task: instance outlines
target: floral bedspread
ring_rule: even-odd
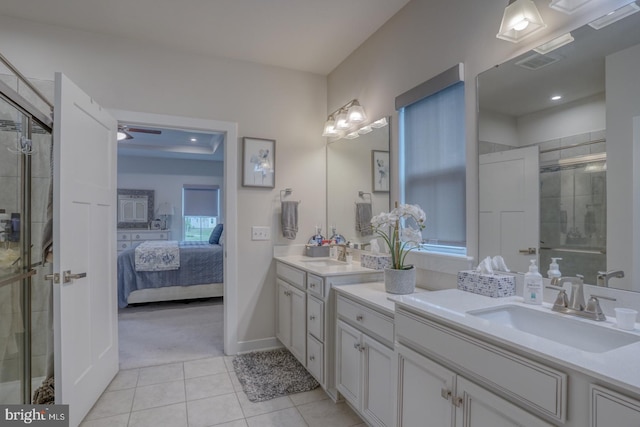
[[[180,267],[180,253],[177,241],[146,241],[135,247],[135,267],[136,271],[158,271],[175,270]]]

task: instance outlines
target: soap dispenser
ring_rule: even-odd
[[[561,274],[558,263],[557,262],[558,260],[562,260],[562,258],[554,257],[556,258],[551,258],[552,261],[549,267],[549,269],[547,273],[548,274],[548,278],[551,279],[551,285],[560,286],[561,286],[560,282]]]
[[[543,290],[543,280],[542,275],[538,272],[538,268],[536,264],[536,260],[532,259],[530,262],[529,271],[524,276],[524,286],[523,297],[525,303],[538,305],[542,304]]]

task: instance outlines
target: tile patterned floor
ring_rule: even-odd
[[[217,357],[205,359],[120,371],[86,417],[80,427],[268,427],[365,427],[363,421],[344,403],[334,404],[320,387],[312,391],[273,399],[265,402],[253,403],[249,401],[238,380],[232,366],[232,357]]]

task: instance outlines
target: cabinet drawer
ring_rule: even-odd
[[[306,287],[306,274],[305,272],[289,266],[285,264],[278,262],[276,268],[276,272],[278,276],[290,283],[304,290]]]
[[[117,236],[117,240],[131,240],[131,233],[129,232],[118,232]]]
[[[640,401],[631,398],[597,385],[592,384],[590,387],[591,393],[591,417],[590,427],[621,426],[637,426],[640,419]]]
[[[167,236],[168,236],[167,232],[132,232],[131,235],[132,240],[136,241],[155,240],[167,240]]]
[[[324,298],[324,282],[323,278],[307,273],[307,288],[310,293],[315,295],[320,298]]]
[[[316,379],[319,383],[324,384],[323,369],[323,344],[310,335],[307,335],[307,369]]]
[[[566,401],[568,376],[564,373],[554,369],[443,325],[400,309],[396,311],[395,319],[396,333],[396,340],[401,343],[424,351],[427,355],[431,355],[448,364],[452,364],[472,373],[476,380],[500,391],[525,406],[562,422],[566,421]]]
[[[316,337],[319,341],[324,341],[324,322],[323,313],[324,303],[313,296],[309,296],[307,300],[307,329],[309,333]]]
[[[394,324],[393,319],[350,300],[342,296],[338,296],[337,307],[337,312],[339,316],[362,328],[365,332],[374,334],[390,343],[394,342]]]
[[[127,249],[131,247],[131,242],[129,241],[123,241],[119,240],[117,243],[117,250],[120,251]]]

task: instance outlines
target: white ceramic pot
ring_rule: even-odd
[[[416,268],[413,266],[407,269],[398,269],[384,268],[384,279],[386,292],[394,294],[409,294],[414,293],[416,281]]]

